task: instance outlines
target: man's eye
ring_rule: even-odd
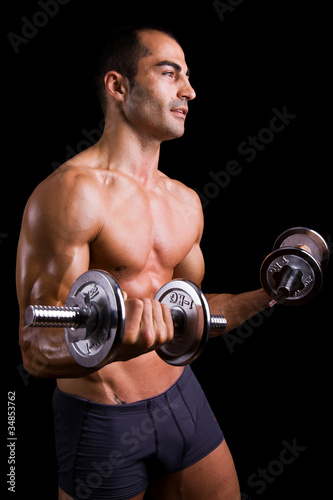
[[[163,75],[174,76],[174,72],[172,71],[166,71],[168,72],[164,72]]]

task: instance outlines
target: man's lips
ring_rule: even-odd
[[[170,111],[182,117],[186,117],[187,113],[188,113],[188,109],[185,107],[180,107],[176,108],[170,109],[172,110]]]

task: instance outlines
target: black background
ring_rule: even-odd
[[[53,17],[36,15],[43,10],[37,1],[16,1],[5,5],[3,93],[0,252],[2,263],[2,324],[3,392],[2,485],[9,498],[57,499],[57,468],[54,449],[51,401],[55,381],[33,379],[23,370],[18,340],[18,314],[15,286],[15,264],[17,243],[24,206],[33,189],[71,152],[78,152],[93,129],[99,129],[102,116],[94,96],[91,73],[99,38],[113,28],[134,23],[151,22],[165,26],[175,33],[184,49],[197,99],[191,104],[184,137],[162,145],[160,167],[162,171],[209,196],[204,204],[205,228],[202,247],[207,262],[203,291],[236,293],[259,288],[259,267],[278,235],[287,228],[301,225],[315,229],[325,237],[332,248],[330,153],[332,111],[329,89],[328,7],[310,2],[285,0],[224,2],[235,7],[219,15],[212,1],[120,2],[69,0]],[[297,308],[278,307],[267,317],[260,315],[257,321],[235,332],[235,343],[220,337],[211,341],[193,367],[207,395],[225,435],[234,458],[244,499],[325,498],[332,490],[328,476],[332,435],[327,423],[331,420],[330,292],[332,269],[328,268],[320,295],[308,304]],[[296,117],[248,162],[250,156],[238,151],[239,145],[268,126],[275,110],[284,110]],[[4,478],[9,470],[5,402],[8,391],[16,391],[16,494],[8,493]],[[306,449],[261,489],[248,482],[249,478],[278,460],[285,441],[291,444],[295,442]],[[221,172],[231,160],[237,160],[242,170],[222,188],[212,187],[209,172]],[[7,33],[23,36],[25,19],[41,24],[30,38],[14,47]]]

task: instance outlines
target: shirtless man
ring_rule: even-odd
[[[203,230],[202,208],[196,193],[157,170],[161,142],[183,136],[189,101],[196,97],[190,83],[183,51],[172,35],[158,28],[121,29],[114,36],[119,42],[110,57],[100,63],[100,94],[106,121],[104,134],[98,143],[68,161],[39,185],[30,198],[24,214],[18,250],[17,287],[20,309],[20,342],[25,369],[34,376],[57,378],[54,400],[56,443],[59,466],[59,499],[143,499],[148,483],[155,499],[218,500],[240,500],[240,491],[232,458],[217,422],[190,368],[172,366],[161,360],[154,350],[173,338],[173,326],[169,309],[153,299],[158,289],[173,278],[179,277],[191,280],[200,286],[204,275],[204,259],[199,246]],[[63,329],[29,328],[24,324],[23,315],[28,304],[64,305],[69,290],[77,277],[89,269],[103,269],[114,276],[123,290],[126,300],[126,324],[123,344],[115,360],[100,370],[83,368],[74,362],[66,346]],[[223,314],[228,320],[227,332],[235,327],[269,305],[269,297],[261,290],[238,295],[222,294],[207,295],[212,314]]]

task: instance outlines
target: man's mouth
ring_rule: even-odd
[[[171,109],[171,113],[172,112],[177,115],[185,118],[188,112],[188,109],[184,107],[181,107],[177,108]]]

